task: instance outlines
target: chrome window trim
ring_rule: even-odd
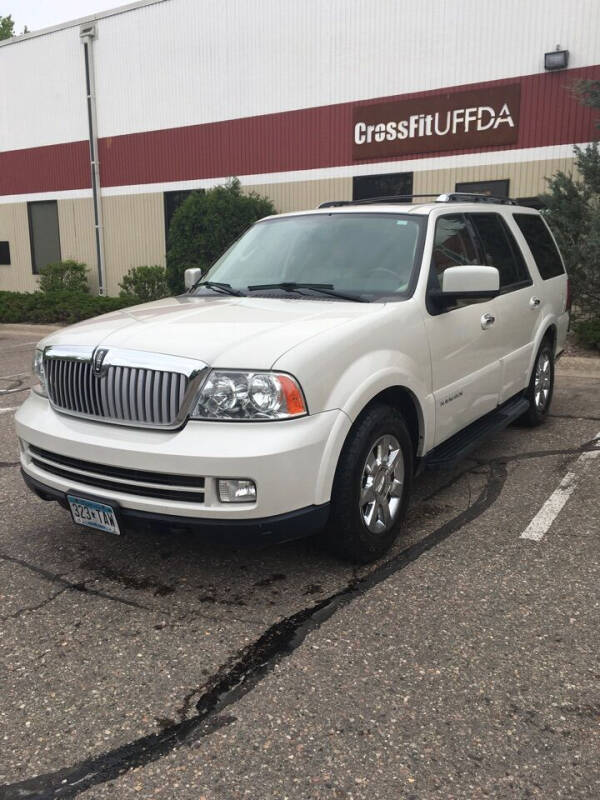
[[[206,363],[198,359],[136,350],[98,346],[108,351],[102,362],[102,370],[109,366],[152,370],[169,373],[177,372],[186,376],[188,380],[188,385],[178,414],[172,423],[161,423],[119,419],[111,416],[101,416],[73,411],[56,405],[48,395],[48,400],[52,408],[58,413],[81,419],[130,427],[160,430],[175,430],[182,427],[188,419],[198,392],[211,370]],[[98,347],[85,345],[49,345],[43,349],[43,359],[68,360],[93,364],[94,353]],[[61,390],[66,390],[66,385]]]

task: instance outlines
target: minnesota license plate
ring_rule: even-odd
[[[108,505],[70,495],[67,496],[74,523],[117,535],[120,535],[120,530],[114,509]]]

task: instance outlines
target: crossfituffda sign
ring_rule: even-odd
[[[411,99],[358,106],[354,109],[353,146],[353,158],[357,160],[406,154],[413,154],[487,146],[512,144],[517,141],[519,120],[520,92],[519,83],[501,86]]]

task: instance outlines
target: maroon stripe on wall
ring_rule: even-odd
[[[91,188],[89,145],[87,141],[80,141],[42,147],[0,152],[0,195],[7,195],[86,188]]]
[[[357,103],[339,104],[227,121],[104,138],[99,143],[102,186],[131,185],[343,166],[352,164],[353,110]],[[536,147],[588,141],[597,136],[592,109],[582,106],[572,92],[573,83],[583,78],[600,79],[600,65],[589,67],[445,88],[442,93],[449,94],[467,89],[483,88],[519,82],[521,86],[521,109],[518,141],[513,145],[443,151],[443,156],[492,150]],[[0,153],[0,194],[16,194],[90,187],[87,142],[76,143]],[[361,101],[361,105],[441,94],[439,90]],[[435,156],[428,153],[406,156],[401,160]]]

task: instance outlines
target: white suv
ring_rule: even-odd
[[[317,210],[267,217],[248,230],[203,277],[187,272],[188,291],[183,295],[116,312],[60,330],[39,343],[34,366],[39,382],[16,415],[24,480],[41,498],[59,500],[78,523],[115,533],[130,524],[156,522],[167,527],[191,525],[224,537],[232,533],[286,539],[317,532],[342,555],[364,562],[381,556],[394,541],[407,505],[413,476],[421,469],[452,465],[485,436],[520,418],[537,425],[546,417],[552,397],[555,358],[563,349],[569,321],[568,278],[553,238],[538,211],[477,196],[441,195],[436,202],[329,203]]]

